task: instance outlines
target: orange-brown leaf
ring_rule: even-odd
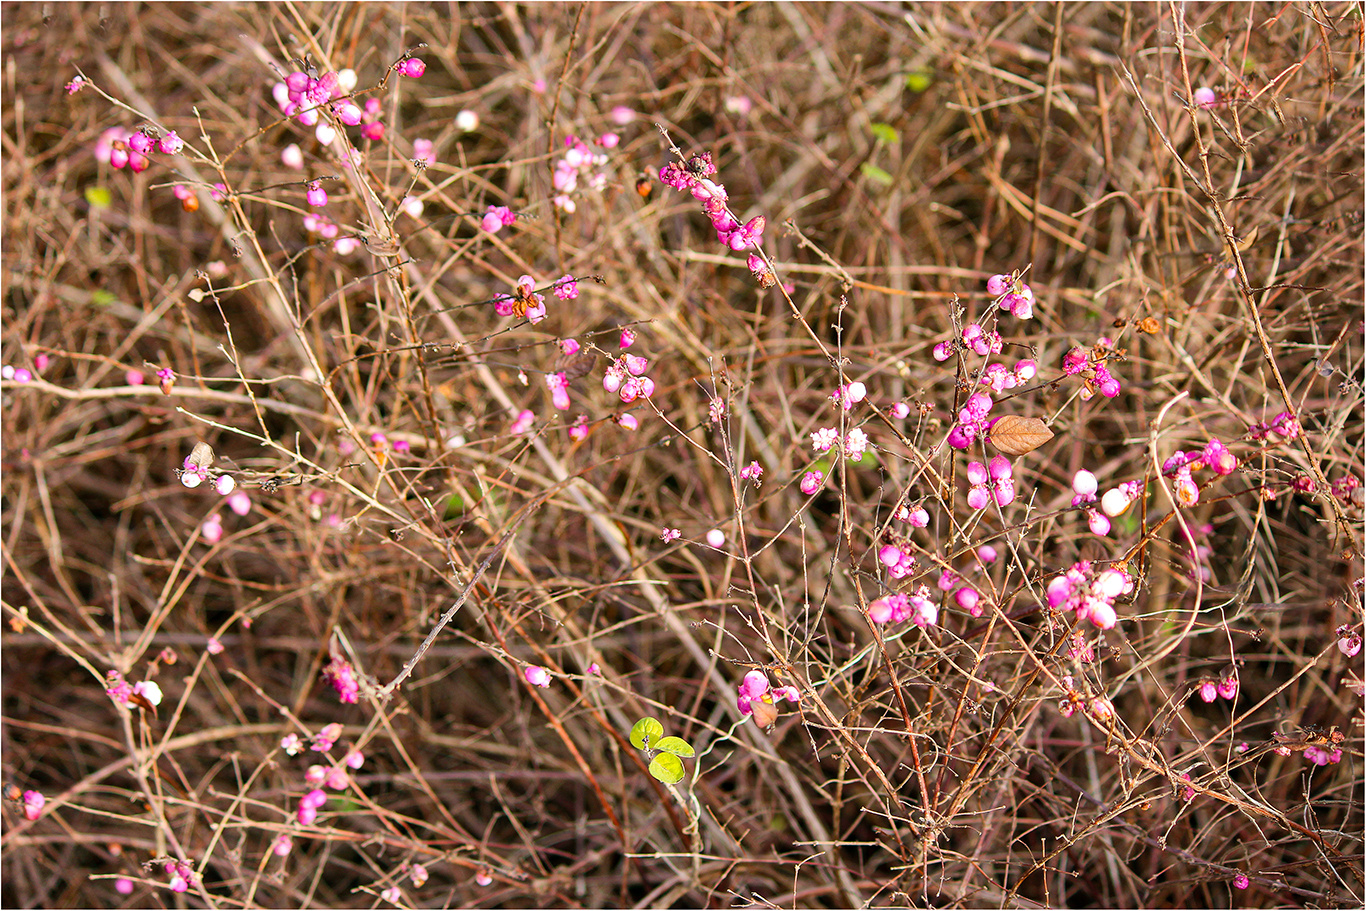
[[[1003,453],[1013,456],[1022,456],[1032,451],[1053,438],[1054,434],[1040,418],[1006,415],[996,421],[988,434],[993,445]]]

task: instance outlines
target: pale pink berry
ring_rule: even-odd
[[[1133,501],[1122,488],[1116,487],[1106,492],[1101,499],[1101,507],[1103,512],[1111,518],[1119,516],[1127,510]]]
[[[539,666],[528,666],[524,671],[524,676],[528,683],[532,685],[544,688],[549,687],[552,678],[550,673],[546,668]]]
[[[31,821],[38,819],[42,815],[42,810],[46,802],[46,797],[38,791],[32,790],[27,790],[23,792],[21,799],[23,805],[25,817]]]
[[[223,535],[224,531],[220,518],[217,513],[214,513],[203,522],[201,526],[200,533],[203,539],[210,544],[215,544],[219,542]]]
[[[712,529],[706,533],[706,541],[709,546],[718,549],[725,545],[726,539],[725,533],[719,529]]]
[[[1098,489],[1098,484],[1095,475],[1091,472],[1084,469],[1078,471],[1074,477],[1072,485],[1073,492],[1080,496],[1094,496]]]

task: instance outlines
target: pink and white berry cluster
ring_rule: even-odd
[[[319,110],[334,98],[347,94],[356,86],[355,72],[347,71],[345,80],[340,73],[329,72],[317,77],[301,71],[295,71],[288,74],[283,82],[275,84],[272,89],[273,97],[282,113],[305,126],[312,127],[319,123]],[[334,105],[333,112],[341,119],[340,111],[347,110],[347,116],[351,117],[347,106],[356,107],[354,103],[348,100]]]
[[[1207,468],[1218,476],[1226,476],[1236,470],[1238,463],[1236,456],[1219,440],[1211,438],[1202,451],[1189,453],[1178,450],[1163,463],[1162,470],[1164,476],[1173,479],[1176,500],[1183,508],[1192,506],[1199,502],[1199,488],[1192,473]]]
[[[900,579],[910,575],[915,571],[916,558],[910,550],[909,545],[904,545],[893,543],[886,543],[878,551],[879,561],[886,567],[890,577],[894,579]]]
[[[1134,583],[1128,572],[1112,567],[1096,573],[1090,561],[1080,561],[1066,572],[1050,581],[1046,589],[1047,606],[1056,610],[1074,610],[1080,620],[1090,620],[1097,628],[1110,629],[1117,623],[1117,614],[1112,604],[1122,595],[1133,591]]]
[[[607,151],[617,147],[621,139],[617,133],[608,132],[600,135],[591,145],[572,135],[565,137],[566,151],[555,163],[551,182],[556,192],[552,200],[556,208],[572,214],[576,209],[574,195],[581,183],[590,190],[600,192],[606,187],[609,177],[606,167],[609,161]]]
[[[163,154],[177,154],[183,149],[184,143],[173,130],[156,137],[145,129],[131,132],[117,127],[105,130],[97,140],[94,151],[95,159],[116,169],[127,167],[136,174],[145,171],[151,164],[150,155],[154,147]]]
[[[654,393],[655,385],[653,380],[645,374],[649,366],[648,359],[640,355],[623,354],[615,359],[607,368],[602,384],[605,391],[617,394],[623,403],[629,404],[641,398],[648,398]]]

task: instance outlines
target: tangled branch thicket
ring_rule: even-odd
[[[22,907],[558,906],[1359,907],[1363,904],[1361,795],[1362,461],[1362,8],[1353,4],[427,5],[253,4],[4,6],[3,756],[6,792],[3,902]],[[991,444],[946,445],[991,360],[1038,372],[995,395],[993,413],[1040,419],[1054,436],[983,482]],[[720,245],[697,197],[660,184],[659,168],[710,153],[736,219],[766,218],[761,250],[778,284],[762,288],[748,255]],[[355,70],[367,134],[322,110],[335,138],[282,113],[271,90],[289,73]],[[1081,580],[1114,569],[1113,628],[1057,605],[1049,584],[1072,568]],[[186,142],[139,174],[112,167],[103,132],[145,128]],[[676,785],[660,780],[627,732],[644,716],[695,749]],[[240,515],[208,486],[186,489],[184,459],[201,440],[238,484]],[[654,390],[630,403],[602,388],[627,328]],[[1033,319],[1006,314],[984,288],[999,273],[1032,288]],[[1135,502],[1104,517],[1073,489],[1081,470]],[[549,314],[533,324],[514,287],[532,275]],[[108,672],[159,685],[163,700],[124,696]],[[963,339],[972,324],[1003,339],[986,358]],[[904,595],[920,622],[874,622]],[[544,379],[562,371],[571,407],[554,408]],[[1236,456],[1235,471],[1210,471],[1212,439]],[[872,444],[860,461],[839,454],[857,430]],[[517,220],[489,231],[488,207],[506,206]],[[575,300],[549,292],[565,274],[580,279]],[[420,79],[392,70],[408,54],[427,65]],[[305,195],[311,180],[330,197],[321,211]],[[591,151],[566,165],[572,136]],[[1096,395],[1101,364],[1118,383]]]

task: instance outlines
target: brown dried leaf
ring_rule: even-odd
[[[989,433],[990,440],[996,448],[1007,455],[1020,456],[1027,454],[1053,438],[1054,434],[1040,418],[1005,415],[994,423]]]
[[[757,725],[763,729],[769,729],[776,721],[779,713],[774,705],[760,700],[756,700],[751,703],[752,715]]]

